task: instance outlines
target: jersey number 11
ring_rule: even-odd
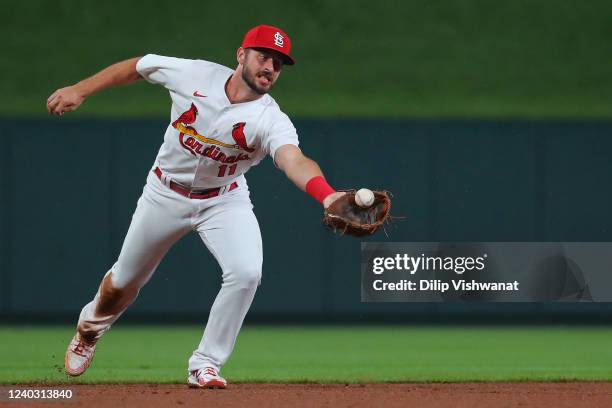
[[[220,165],[219,168],[218,177],[224,177],[225,175],[226,170],[228,166],[226,165]],[[236,163],[230,166],[229,167],[229,171],[227,175],[230,176],[234,174],[236,170],[237,166],[238,163]]]

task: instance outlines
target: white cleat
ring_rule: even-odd
[[[188,386],[191,388],[225,389],[227,386],[227,381],[222,377],[218,373],[214,368],[209,367],[200,370],[190,371],[188,378]]]
[[[77,332],[71,341],[66,352],[65,359],[65,372],[71,376],[78,376],[82,374],[86,371],[94,357],[96,345],[95,343],[91,344],[81,340],[80,336]]]

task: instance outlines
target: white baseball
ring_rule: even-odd
[[[364,188],[362,188],[357,191],[355,195],[355,202],[359,207],[366,208],[371,206],[374,202],[374,195],[372,191],[368,189]]]

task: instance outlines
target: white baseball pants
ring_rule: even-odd
[[[148,281],[171,246],[190,231],[197,231],[206,246],[216,259],[222,270],[222,285],[211,309],[208,321],[201,342],[189,360],[189,371],[210,367],[219,370],[229,357],[246,314],[251,304],[261,278],[262,262],[262,245],[259,225],[253,212],[245,177],[238,179],[238,188],[209,199],[190,199],[171,190],[150,172],[117,261],[106,274],[94,299],[82,309],[77,328],[82,337],[91,340],[99,339],[136,298],[140,289]]]

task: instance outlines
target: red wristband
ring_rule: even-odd
[[[308,181],[305,188],[306,192],[310,195],[316,200],[322,204],[324,199],[329,195],[335,192],[335,191],[326,181],[322,176],[315,176]]]

